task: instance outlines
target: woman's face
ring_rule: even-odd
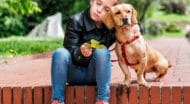
[[[90,8],[90,15],[93,21],[94,20],[96,22],[101,22],[101,18],[104,14],[110,10],[110,9],[114,4],[114,0],[91,0],[90,3],[91,7]]]

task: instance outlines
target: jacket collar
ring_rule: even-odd
[[[91,19],[90,14],[90,8],[88,8],[88,9],[84,11],[84,23],[86,31],[90,31],[97,28],[95,22]]]

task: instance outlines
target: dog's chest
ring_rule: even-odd
[[[136,58],[146,51],[146,47],[145,43],[140,40],[138,40],[128,45],[122,45],[118,43],[116,47],[117,47],[116,50],[117,48],[117,53],[120,57],[121,56],[124,54],[129,58],[130,57],[134,59],[136,56]]]

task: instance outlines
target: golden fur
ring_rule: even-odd
[[[104,16],[103,16],[102,20],[107,27],[110,28],[115,28],[116,30],[116,40],[117,38],[116,47],[116,53],[118,57],[119,64],[125,76],[124,83],[128,85],[131,83],[131,75],[129,71],[129,66],[134,69],[137,73],[137,82],[141,85],[147,85],[147,83],[143,75],[147,72],[156,72],[157,75],[156,80],[160,80],[167,72],[168,68],[172,67],[171,66],[170,62],[160,53],[147,44],[141,34],[137,19],[137,13],[133,6],[129,4],[119,4],[113,7],[112,7],[110,11]],[[134,36],[139,36],[139,38],[131,43],[129,44],[125,44],[125,53],[126,57],[125,57],[128,61],[130,63],[137,63],[134,65],[126,65],[126,63],[121,51],[121,43],[123,44],[127,41],[133,40]]]

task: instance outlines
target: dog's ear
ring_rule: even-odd
[[[114,24],[113,19],[111,15],[111,11],[108,12],[101,18],[103,23],[107,26],[106,27],[110,29],[114,27]]]
[[[135,9],[134,8],[133,6],[132,9],[132,24],[137,24],[138,22],[137,17],[137,13]]]

